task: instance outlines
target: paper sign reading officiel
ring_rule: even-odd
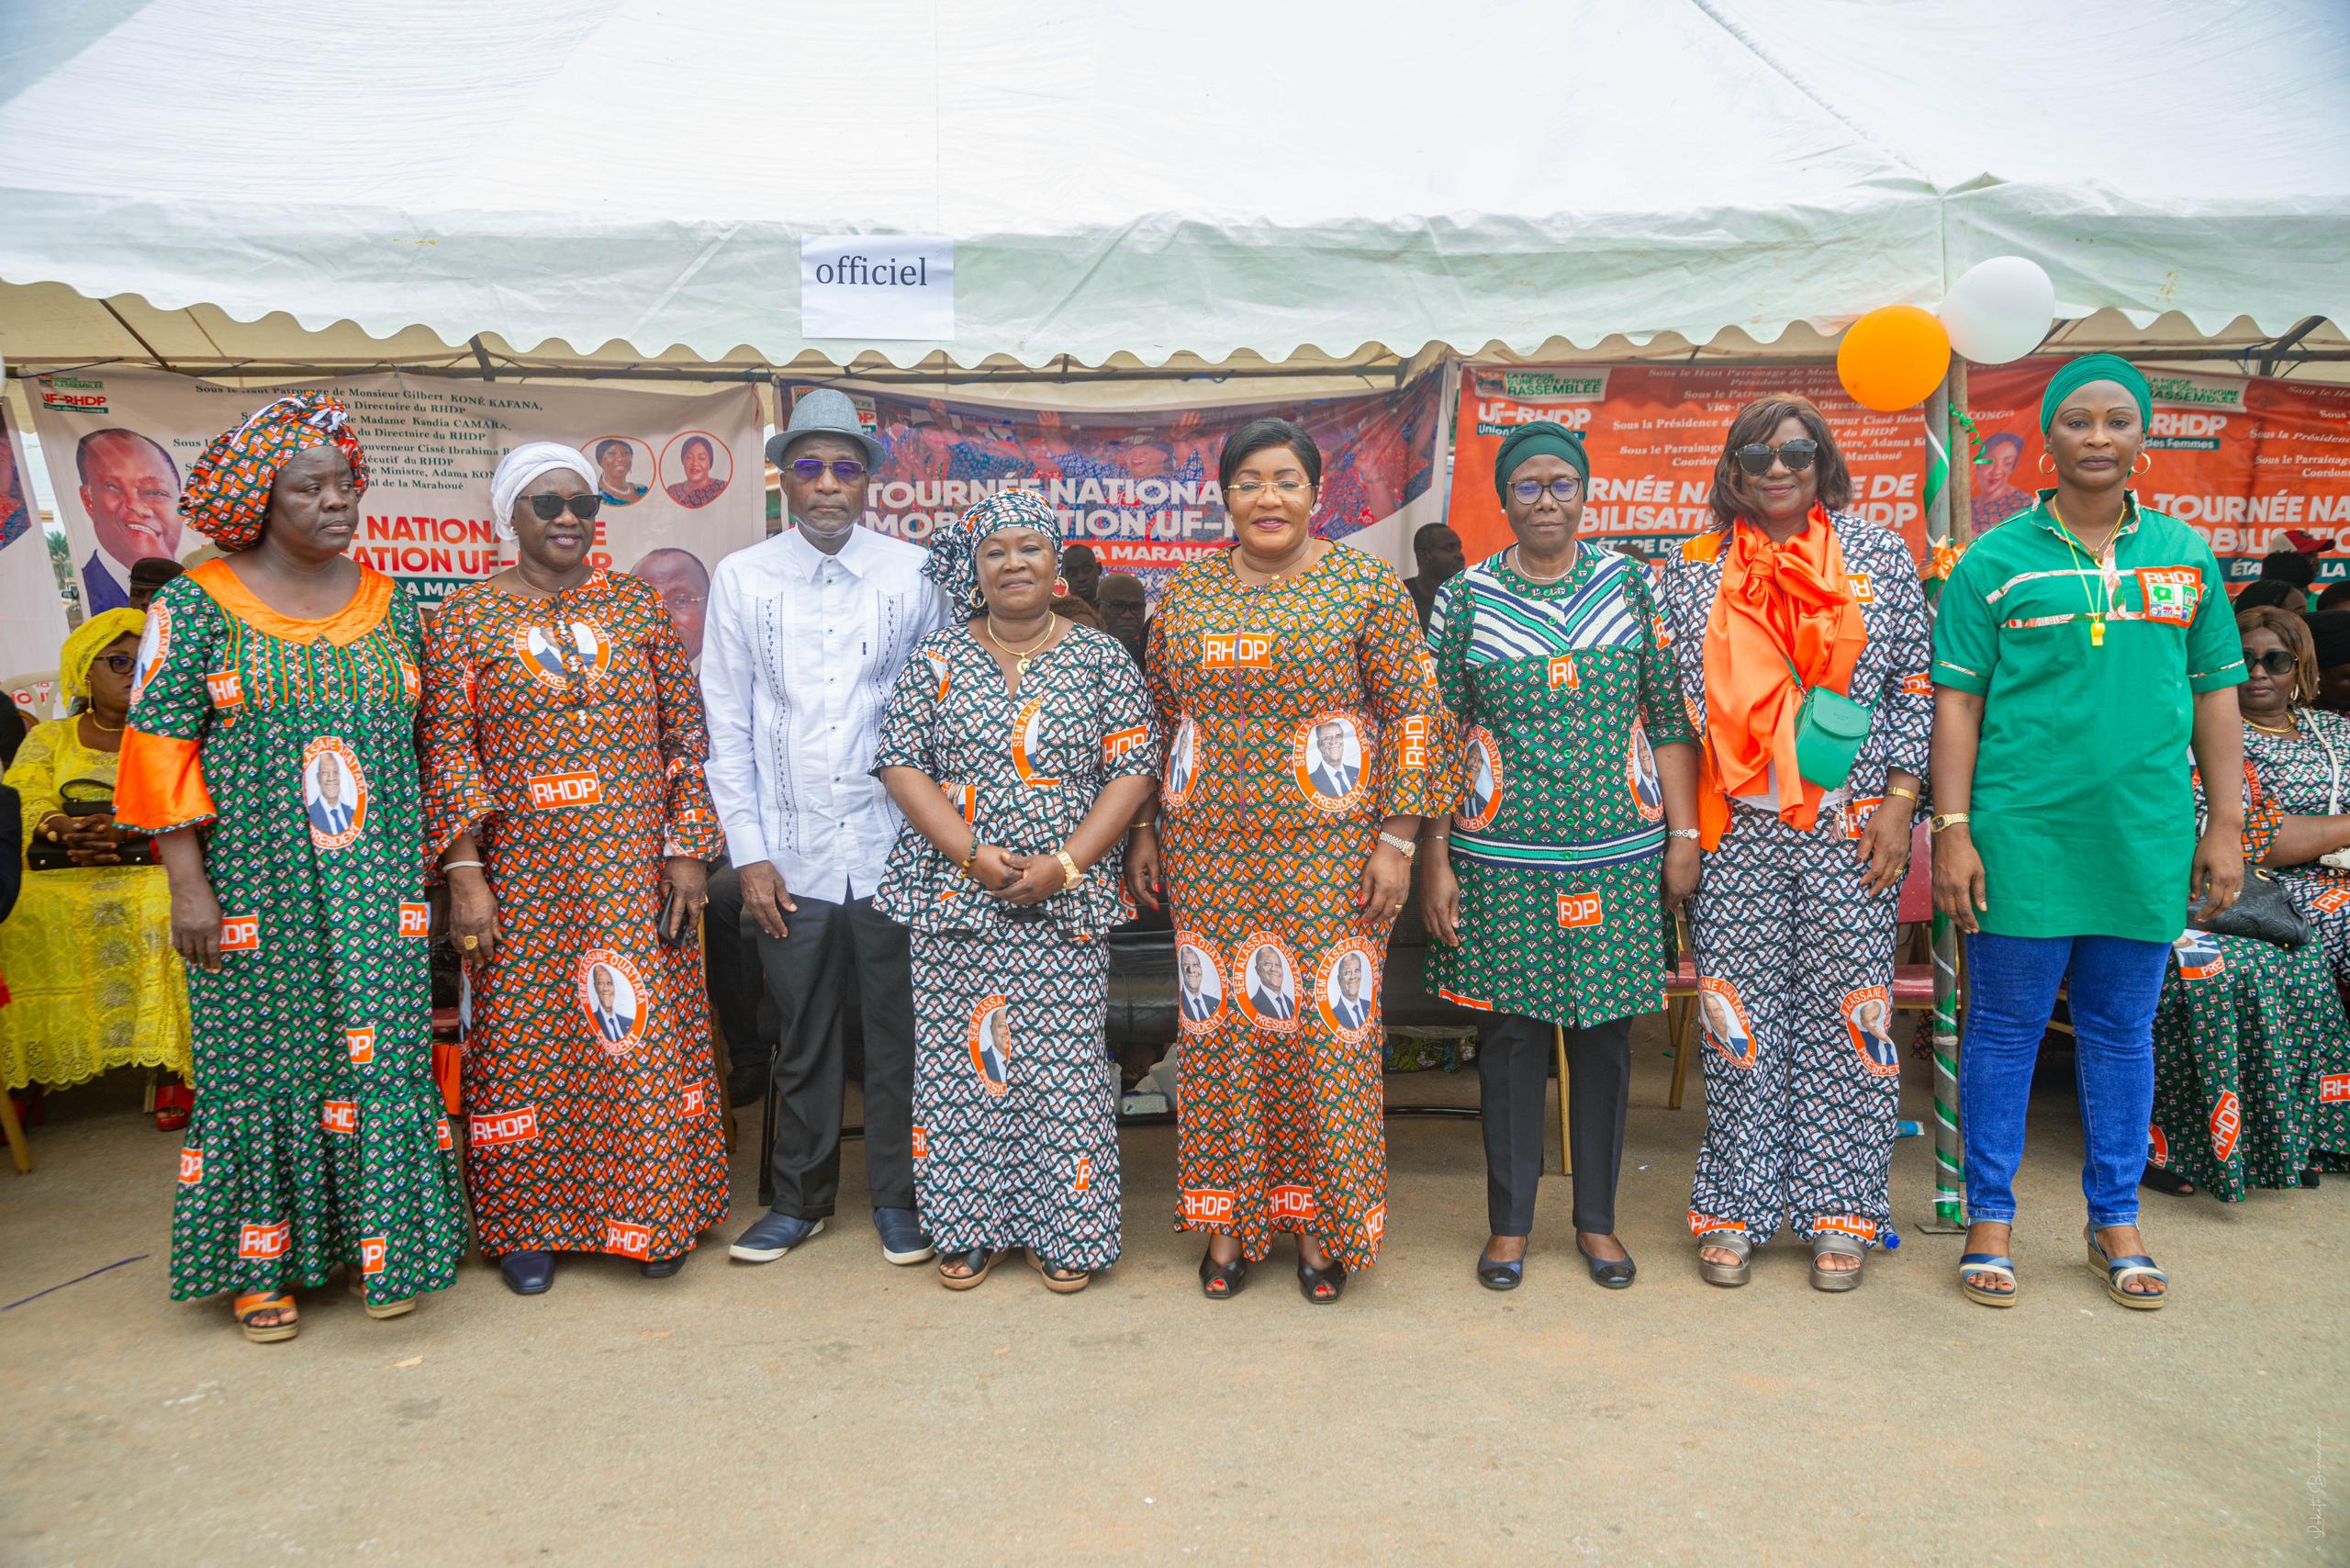
[[[946,342],[954,338],[954,241],[938,236],[864,235],[806,237],[802,242],[801,289],[801,336],[810,339],[888,339]]]

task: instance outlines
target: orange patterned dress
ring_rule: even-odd
[[[1179,949],[1179,1228],[1237,1235],[1249,1260],[1268,1257],[1274,1232],[1313,1232],[1349,1272],[1375,1261],[1384,1224],[1383,1023],[1377,998],[1391,920],[1357,912],[1357,883],[1386,816],[1441,814],[1457,803],[1460,764],[1411,598],[1389,566],[1362,551],[1337,544],[1312,568],[1265,588],[1242,584],[1223,550],[1179,571],[1162,599],[1149,651],[1148,683],[1163,725],[1160,834]]]
[[[700,943],[665,946],[657,936],[665,856],[715,857],[722,840],[703,774],[708,738],[694,678],[656,589],[634,577],[601,573],[552,599],[523,599],[485,581],[445,600],[425,637],[421,730],[429,848],[434,864],[461,833],[476,834],[497,906],[498,939],[493,957],[471,966],[471,1014],[464,1062],[468,1186],[483,1251],[602,1251],[647,1260],[679,1256],[726,1213],[722,1104],[711,1058]]]

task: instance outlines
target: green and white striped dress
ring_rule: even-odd
[[[1662,792],[1651,747],[1694,739],[1646,567],[1586,540],[1571,572],[1557,583],[1537,584],[1513,569],[1514,550],[1458,574],[1438,592],[1427,633],[1440,689],[1459,723],[1467,780],[1454,823],[1451,859],[1460,884],[1461,946],[1428,946],[1428,987],[1461,1005],[1583,1027],[1659,1009],[1665,970],[1658,876],[1666,838]]]

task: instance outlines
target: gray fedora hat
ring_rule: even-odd
[[[781,467],[789,444],[800,437],[815,434],[834,435],[856,442],[863,451],[869,469],[878,470],[887,454],[881,445],[861,428],[854,401],[846,395],[834,388],[816,388],[800,394],[787,426],[768,439],[764,452],[768,462]]]

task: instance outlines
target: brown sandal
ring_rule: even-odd
[[[1005,1254],[979,1247],[963,1251],[939,1254],[939,1276],[941,1284],[951,1291],[969,1290],[980,1284]],[[946,1271],[950,1266],[959,1266],[970,1271],[958,1275],[949,1274]]]
[[[246,1338],[252,1342],[263,1343],[289,1340],[297,1336],[298,1327],[297,1304],[289,1292],[243,1294],[235,1298],[232,1311]],[[274,1315],[279,1319],[275,1324],[261,1325],[254,1320],[265,1315]]]
[[[1056,1294],[1074,1294],[1086,1288],[1091,1280],[1091,1272],[1065,1268],[1050,1261],[1032,1248],[1026,1249],[1027,1260],[1038,1271],[1046,1287]]]

